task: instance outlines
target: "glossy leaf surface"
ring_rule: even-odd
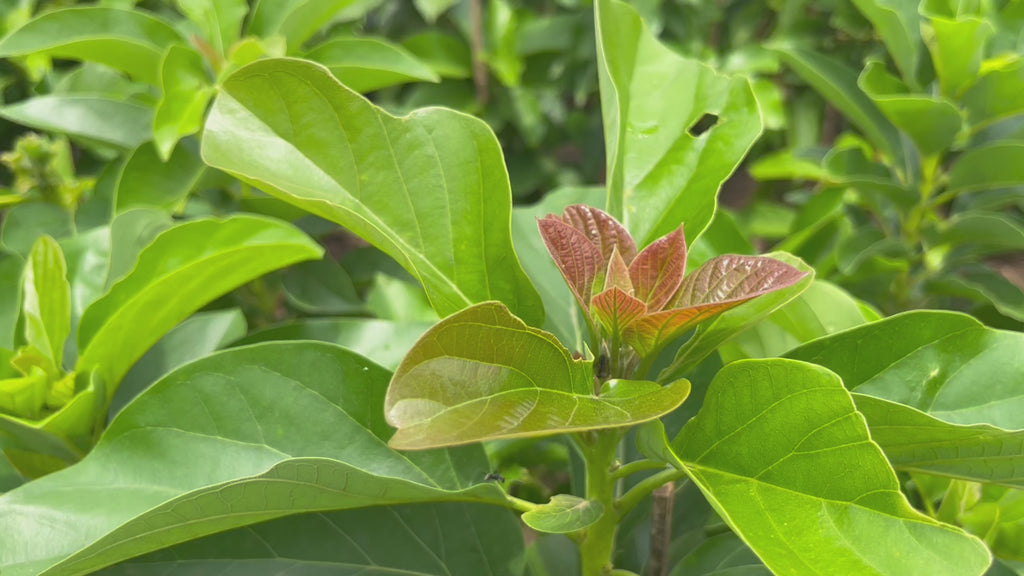
[[[64,256],[58,243],[48,236],[41,236],[34,244],[25,267],[23,295],[23,313],[25,325],[25,336],[27,343],[49,359],[55,376],[61,366],[64,344],[70,330],[70,287],[67,280],[67,268]]]
[[[0,116],[13,122],[41,130],[50,131],[118,148],[133,149],[150,138],[153,113],[151,108],[135,103],[97,96],[50,94],[27,99],[0,107]]]
[[[968,316],[952,312],[916,311],[898,315],[808,343],[786,354],[790,357],[820,364],[838,373],[849,390],[872,398],[864,400],[864,412],[875,439],[898,467],[1014,485],[1024,480],[1024,467],[1020,467],[1024,421],[1017,384],[1024,373],[1024,336],[1018,333],[990,329]]]
[[[209,116],[203,139],[203,158],[210,164],[235,175],[274,196],[343,225],[386,252],[421,281],[439,315],[448,315],[476,302],[498,299],[531,324],[541,324],[543,316],[540,298],[522,270],[512,248],[509,227],[511,199],[507,175],[497,140],[484,122],[449,110],[427,109],[396,119],[338,83],[324,68],[311,63],[292,60],[262,60],[245,67],[226,80]]]
[[[643,247],[685,222],[688,242],[694,241],[709,224],[715,211],[717,190],[738,165],[762,130],[761,114],[748,80],[723,76],[698,61],[682,57],[658,41],[628,4],[614,0],[595,1],[599,77],[607,154],[608,212],[621,220]],[[718,120],[707,132],[695,135],[691,128],[707,114]]]
[[[201,55],[196,51],[181,45],[173,45],[166,51],[160,64],[160,81],[161,96],[154,113],[153,126],[153,140],[161,158],[165,161],[169,158],[176,144],[181,138],[195,133],[200,130],[207,105],[212,97],[214,91],[205,69]]]
[[[162,234],[143,250],[134,269],[85,311],[80,322],[77,341],[80,352],[78,367],[81,371],[98,368],[111,385],[109,392],[113,394],[116,384],[134,362],[169,329],[209,301],[232,289],[269,271],[300,261],[319,257],[323,249],[292,226],[266,218],[238,215],[224,220],[199,220],[178,225]]]
[[[128,156],[117,184],[115,200],[115,212],[120,213],[132,208],[143,207],[157,208],[167,212],[173,212],[180,208],[205,171],[205,168],[195,149],[184,146],[176,147],[168,159],[162,159],[159,152],[153,143],[146,143],[135,150]]]
[[[594,380],[591,362],[574,358],[551,334],[526,326],[499,303],[483,303],[449,317],[424,334],[395,372],[384,407],[388,422],[399,429],[389,444],[400,449],[417,449],[469,443],[491,438],[537,436],[563,432],[615,427],[651,420],[676,408],[689,394],[689,382],[681,380],[663,387],[651,382],[614,380],[607,383],[599,396],[594,395]]]
[[[984,543],[915,511],[901,494],[896,476],[866,428],[840,378],[822,367],[779,359],[734,362],[721,370],[712,382],[700,412],[685,427],[672,444],[688,472],[724,519],[777,576],[822,573],[896,576],[915,573],[958,576],[983,574],[991,559]]]
[[[549,502],[523,514],[521,518],[526,525],[540,532],[551,533],[567,533],[582,529],[598,521],[604,512],[604,507],[600,502],[590,501],[567,494],[555,494]]]
[[[72,8],[47,12],[29,22],[0,41],[0,57],[6,57],[33,54],[45,54],[56,57],[97,62],[125,72],[142,81],[157,85],[157,74],[163,50],[172,43],[184,40],[169,24],[143,11],[92,6]]]
[[[478,448],[416,454],[416,458],[391,451],[385,444],[391,432],[383,420],[381,408],[389,373],[365,360],[334,345],[304,342],[267,344],[215,354],[175,371],[141,395],[114,420],[95,449],[79,464],[0,496],[0,534],[5,545],[0,551],[0,564],[5,574],[84,574],[132,557],[213,533],[294,514],[429,500],[502,501],[502,491],[492,485],[473,485],[488,466]],[[115,486],[117,498],[109,498]]]

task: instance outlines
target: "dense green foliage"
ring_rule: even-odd
[[[835,0],[683,2],[456,0],[104,0],[94,3],[0,0],[0,391],[0,570],[4,575],[337,573],[526,576],[778,574],[1024,576],[1024,22],[1022,0]]]

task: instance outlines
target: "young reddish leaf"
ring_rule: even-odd
[[[661,344],[677,337],[697,324],[759,296],[791,286],[807,274],[773,258],[750,256],[724,255],[707,262],[684,279],[672,304],[673,308],[645,316],[634,323],[624,334],[624,339],[644,357],[656,350]]]
[[[687,276],[683,281],[674,299],[673,308],[679,308],[711,303],[735,305],[761,295],[790,286],[804,277],[806,273],[778,260],[768,257],[729,255],[724,255],[712,259]]]
[[[563,213],[562,220],[582,233],[599,248],[605,264],[610,260],[613,250],[616,246],[627,266],[636,257],[637,251],[635,242],[626,229],[610,215],[599,209],[581,204],[567,206]]]
[[[551,215],[537,220],[541,236],[548,251],[583,310],[589,310],[588,303],[597,273],[603,266],[603,259],[599,248],[594,244],[580,231],[567,224],[556,216]]]
[[[682,224],[679,228],[649,245],[634,259],[629,268],[629,272],[636,297],[645,302],[650,310],[660,310],[672,297],[682,282],[685,271],[687,253],[685,236]]]
[[[632,295],[634,291],[633,285],[630,279],[629,269],[618,250],[617,247],[614,247],[608,264],[606,273],[602,283],[603,287],[602,291],[606,291],[612,288],[617,288],[629,295]]]
[[[617,287],[613,287],[595,296],[592,300],[592,310],[597,319],[609,334],[621,334],[638,318],[646,314],[647,308],[645,304]]]

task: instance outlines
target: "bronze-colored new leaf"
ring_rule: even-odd
[[[605,264],[599,248],[589,240],[585,234],[562,221],[556,216],[551,215],[537,221],[541,236],[548,251],[566,282],[583,310],[587,310],[595,279]]]
[[[660,310],[672,297],[682,282],[685,273],[687,249],[683,227],[681,224],[676,230],[647,246],[630,264],[629,272],[635,292],[635,297],[645,302],[649,310],[654,311]]]

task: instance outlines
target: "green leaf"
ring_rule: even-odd
[[[560,214],[567,206],[577,204],[600,205],[605,197],[603,188],[585,188],[569,187],[554,190],[546,194],[539,203],[528,207],[516,206],[512,213],[512,235],[516,251],[520,256],[525,271],[540,294],[545,310],[544,329],[556,335],[567,348],[579,350],[583,348],[583,341],[587,338],[585,325],[577,310],[575,299],[554,262],[550,257],[538,228],[537,220],[551,213]]]
[[[324,259],[304,263],[291,267],[285,271],[282,283],[285,294],[291,304],[303,312],[314,314],[335,315],[356,314],[365,308],[358,295],[351,279],[345,269],[332,260]]]
[[[540,532],[551,533],[568,533],[583,529],[598,521],[604,513],[604,507],[600,502],[587,500],[567,494],[555,494],[549,502],[524,513],[521,518],[526,525]]]
[[[1024,184],[1024,142],[997,142],[992,144],[971,148],[957,159],[948,173],[947,193],[953,194],[1015,186]]]
[[[140,252],[147,246],[161,233],[174,225],[173,219],[164,211],[146,208],[135,208],[117,215],[109,227],[108,251],[103,290],[97,297],[106,293],[113,284],[127,275],[136,265]]]
[[[1024,91],[1024,60],[1016,59],[1001,65],[984,70],[973,86],[964,93],[962,101],[972,128],[975,132],[1000,120],[1024,112],[1024,99],[1020,96]]]
[[[493,484],[476,485],[489,466],[479,447],[405,455],[389,450],[385,443],[391,432],[383,420],[381,408],[389,373],[352,353],[328,344],[304,342],[266,344],[218,353],[182,367],[155,384],[121,412],[86,459],[68,470],[39,479],[0,497],[0,567],[6,575],[46,574],[50,576],[86,574],[132,557],[200,537],[293,514],[446,499],[503,503],[505,494]],[[118,498],[108,497],[116,485]]]
[[[75,333],[82,314],[89,305],[106,292],[111,248],[110,227],[103,226],[65,239],[60,243],[67,262],[67,275],[71,288],[71,331]],[[68,340],[65,350],[65,363],[70,366],[77,360],[77,351],[73,338]]]
[[[935,245],[947,245],[951,251],[945,256],[946,263],[965,262],[977,262],[979,258],[994,254],[1019,252],[1024,249],[1024,221],[1013,217],[1011,212],[969,211],[958,213],[952,218],[936,240]]]
[[[1024,334],[993,330],[964,314],[935,311],[910,311],[806,344],[786,354],[790,357],[819,364],[837,372],[855,396],[875,439],[898,468],[1018,486],[1024,479],[1024,467],[1013,464],[1024,459],[1024,412],[1016,385],[1024,375],[1024,366],[1017,351],[1024,345]]]
[[[691,477],[729,526],[753,549],[775,575],[800,575],[818,573],[901,576],[906,574],[981,575],[990,563],[990,554],[982,542],[913,510],[900,491],[896,477],[878,446],[874,444],[841,379],[824,368],[790,360],[745,360],[725,366],[712,382],[699,414],[688,422],[672,445]]]
[[[15,341],[17,329],[17,322],[20,314],[22,293],[22,278],[23,260],[15,254],[0,250],[0,349],[11,350],[15,348]]]
[[[406,450],[476,442],[484,439],[549,435],[561,432],[617,427],[651,420],[678,407],[689,393],[690,383],[682,379],[663,387],[651,382],[614,380],[607,383],[599,396],[595,395],[591,362],[574,358],[551,334],[527,326],[500,304],[492,302],[476,305],[439,322],[419,340],[396,371],[385,402],[386,420],[398,429],[389,445]]]
[[[237,346],[275,340],[316,340],[338,344],[372,360],[382,366],[392,369],[397,366],[421,335],[431,326],[434,322],[396,322],[384,320],[370,319],[321,318],[300,320],[256,331],[232,344]]]
[[[979,300],[991,302],[1000,313],[1006,316],[1024,322],[1024,290],[1005,276],[989,267],[981,264],[974,264],[958,269],[955,274],[946,275],[943,280],[960,289],[955,291],[955,295],[962,295]]]
[[[859,128],[870,141],[890,158],[896,166],[902,166],[904,156],[896,128],[889,122],[872,101],[857,85],[857,73],[843,63],[817,51],[788,44],[778,44],[773,47],[793,70],[841,112],[852,123]]]
[[[745,358],[768,358],[781,356],[798,345],[878,319],[878,315],[867,315],[863,303],[838,286],[823,280],[815,280],[800,295],[749,329],[718,349],[725,363]]]
[[[29,346],[42,353],[51,361],[50,375],[55,377],[60,373],[64,344],[70,332],[70,288],[67,278],[67,267],[61,247],[53,238],[43,235],[35,242],[25,266],[22,312],[25,324],[25,338]]]
[[[223,220],[207,219],[180,224],[161,234],[141,252],[135,268],[85,311],[78,329],[79,360],[76,369],[83,371],[97,368],[109,384],[109,394],[113,395],[117,384],[133,363],[168,330],[212,299],[267,272],[296,262],[320,257],[322,249],[306,236],[290,225],[262,217],[238,215]]]
[[[923,52],[920,31],[922,19],[918,12],[918,3],[898,0],[853,0],[854,4],[872,24],[882,39],[903,77],[909,85],[916,87],[919,67]]]
[[[431,306],[427,295],[421,286],[413,280],[393,276],[383,273],[378,273],[373,276],[373,281],[365,296],[366,309],[379,319],[403,322],[436,322],[439,318]]]
[[[317,46],[306,54],[306,58],[316,61],[328,67],[337,79],[350,89],[362,93],[371,92],[383,88],[418,81],[439,82],[440,78],[428,65],[418,59],[401,46],[380,38],[341,38],[330,40]]]
[[[995,31],[991,23],[975,18],[952,19],[931,15],[927,24],[922,28],[940,84],[942,94],[947,97],[957,98],[969,87],[977,81],[981,63],[989,39]]]
[[[414,0],[414,4],[417,10],[428,24],[433,24],[437,19],[441,15],[453,6],[458,3],[458,0]]]
[[[20,256],[27,257],[37,238],[43,233],[59,240],[72,235],[74,230],[72,220],[68,212],[55,205],[47,203],[29,203],[20,205],[10,209],[5,212],[0,233],[0,243],[6,249]]]
[[[955,138],[961,129],[962,121],[961,113],[954,104],[940,97],[935,97],[919,94],[911,94],[897,81],[889,77],[881,62],[873,61],[865,68],[858,80],[858,86],[872,99],[879,109],[893,125],[910,136],[918,150],[925,156],[931,156],[947,151],[953,144]]]
[[[441,77],[462,79],[471,77],[472,56],[469,49],[465,42],[457,37],[434,30],[430,30],[409,37],[402,41],[403,47],[421,61],[427,64]]]
[[[304,0],[256,0],[247,28],[247,34],[260,37],[283,36],[286,40],[289,50],[295,50],[301,47],[304,42],[318,30],[333,20],[353,19],[359,17],[367,3],[356,0],[330,0],[315,2]]]
[[[608,211],[626,225],[641,247],[674,230],[683,221],[688,244],[693,242],[710,223],[715,212],[717,190],[738,165],[762,130],[761,114],[749,82],[745,78],[723,76],[700,62],[682,57],[657,41],[630,5],[616,0],[601,0],[594,3],[598,43],[598,65],[607,156]],[[709,114],[718,121],[703,134],[695,135],[694,125]]]
[[[181,138],[198,132],[202,125],[207,106],[215,91],[205,69],[202,56],[193,49],[180,45],[173,45],[168,48],[160,64],[160,75],[159,86],[162,94],[154,112],[152,131],[154,143],[161,159],[166,162],[171,156],[176,144]]]
[[[187,17],[199,27],[206,39],[218,54],[225,55],[230,47],[239,39],[243,21],[248,13],[248,6],[246,0],[175,0],[176,5]]]
[[[158,81],[157,74],[162,54],[169,45],[184,40],[169,24],[149,13],[136,9],[120,9],[92,6],[63,9],[44,13],[0,40],[0,57],[40,55],[97,62],[125,72],[137,79],[155,85]]]
[[[180,146],[175,149],[168,159],[162,160],[154,144],[147,142],[130,153],[126,160],[117,183],[115,195],[115,214],[139,207],[156,208],[168,213],[176,211],[182,207],[187,197],[205,172],[205,166],[193,147]]]
[[[151,108],[135,103],[98,96],[58,95],[46,95],[27,99],[16,103],[0,107],[0,116],[12,122],[33,128],[63,134],[89,142],[125,149],[132,149],[149,139],[153,112]]]
[[[445,109],[420,110],[405,118],[394,118],[337,82],[322,66],[295,60],[262,60],[247,66],[226,79],[207,122],[203,140],[203,156],[207,163],[230,173],[268,193],[344,226],[390,255],[423,284],[438,315],[448,315],[474,303],[489,300],[500,300],[532,325],[543,323],[541,299],[520,267],[512,247],[509,228],[511,195],[500,148],[494,135],[483,121]]]
[[[773,576],[770,571],[740,538],[733,534],[720,534],[710,538],[685,557],[669,574],[669,576]]]
[[[225,310],[196,313],[169,331],[144,354],[127,373],[118,387],[109,407],[109,418],[116,416],[128,403],[156,381],[180,366],[208,355],[245,336],[247,325],[246,320],[240,309],[232,308]]]
[[[133,559],[102,571],[103,576],[155,576],[172,573],[217,574],[221,576],[248,576],[291,572],[377,575],[432,576],[440,574],[455,576],[520,576],[523,551],[522,528],[511,511],[484,505],[458,502],[369,508],[337,512],[302,514],[206,537]]]

